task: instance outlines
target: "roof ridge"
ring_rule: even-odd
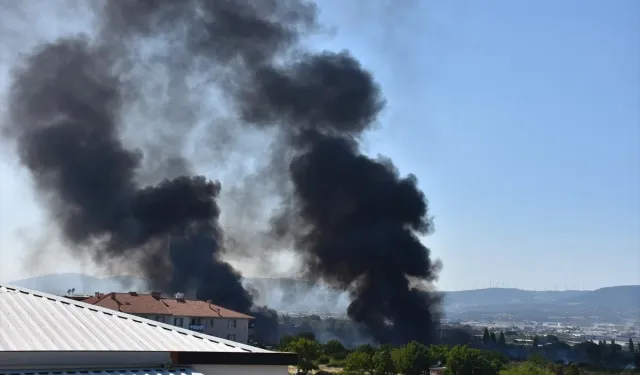
[[[190,330],[144,318],[107,308],[78,301],[71,299],[12,285],[0,284],[0,295],[3,293],[20,293],[37,297],[45,298],[49,300],[85,309],[93,313],[98,312],[109,315],[116,316],[120,318],[140,323],[144,323],[153,327],[159,327],[167,330],[201,339],[207,340],[250,352],[270,352],[265,350],[214,336],[203,334]]]
[[[94,294],[94,296],[91,296],[87,298],[83,299],[83,301],[90,300],[93,298],[94,298],[96,303],[100,301],[104,298],[104,295],[100,294]]]

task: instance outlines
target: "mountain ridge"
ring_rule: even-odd
[[[640,310],[640,285],[623,285],[601,288],[595,290],[535,291],[514,288],[491,288],[457,291],[441,291],[444,297],[444,310],[466,310],[499,311],[503,309],[538,308],[552,306],[581,306],[600,309],[617,308]],[[348,295],[324,286],[320,286],[301,280],[289,278],[247,278],[244,283],[256,292],[258,302],[283,311],[320,311],[328,308],[345,311],[348,304]],[[95,277],[79,273],[62,273],[45,275],[14,281],[8,284],[54,294],[63,294],[74,288],[76,294],[93,294],[97,292],[127,291],[150,292],[145,286],[143,280],[134,276]]]

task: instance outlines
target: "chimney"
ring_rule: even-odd
[[[116,300],[115,296],[115,292],[114,292],[110,293],[110,295],[111,299]]]
[[[212,304],[212,300],[208,300],[206,301],[208,304]]]
[[[134,296],[138,296],[138,293],[134,291],[130,291],[129,294],[129,295]]]
[[[161,293],[159,292],[151,292],[151,296],[155,299],[157,300],[161,299]]]
[[[101,297],[103,295],[99,292],[95,292],[94,296],[97,298]]]

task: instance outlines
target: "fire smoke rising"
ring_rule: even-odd
[[[379,342],[431,341],[437,320],[439,298],[415,284],[428,284],[437,277],[438,264],[430,260],[429,251],[416,237],[432,230],[426,200],[413,176],[401,177],[389,159],[370,159],[359,150],[359,139],[372,126],[385,103],[375,79],[347,51],[312,53],[303,48],[302,39],[316,28],[316,6],[301,0],[189,0],[180,2],[157,0],[121,0],[95,3],[100,26],[97,38],[73,37],[40,46],[15,69],[9,98],[9,122],[4,134],[15,140],[21,163],[27,167],[64,237],[76,250],[90,252],[99,264],[135,262],[152,288],[170,292],[196,290],[197,298],[214,300],[218,304],[257,316],[258,331],[263,341],[275,341],[277,320],[274,311],[255,306],[250,293],[241,286],[241,275],[222,259],[225,252],[218,202],[221,184],[191,173],[188,160],[177,151],[166,156],[163,182],[142,187],[136,177],[145,173],[145,151],[125,146],[122,139],[128,119],[127,102],[144,101],[149,94],[131,88],[146,61],[160,62],[176,82],[193,75],[225,77],[212,83],[222,88],[238,118],[232,126],[261,130],[273,137],[271,162],[267,167],[273,180],[287,179],[290,189],[280,193],[283,202],[271,221],[270,238],[283,244],[293,242],[295,250],[301,255],[304,274],[309,280],[321,281],[350,292],[349,317],[367,327]],[[164,40],[170,46],[171,57],[143,56],[135,51],[142,41]],[[175,97],[171,107],[180,112],[192,108],[185,98]],[[176,123],[176,142],[190,126]],[[164,123],[150,128],[161,133]]]

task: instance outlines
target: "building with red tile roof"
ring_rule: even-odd
[[[296,353],[278,353],[151,320],[78,301],[82,297],[76,296],[71,299],[7,285],[0,285],[0,375],[213,375],[217,374],[234,375],[260,374],[265,375],[286,374],[290,365],[295,365],[298,361]],[[117,293],[115,301],[133,310],[147,303],[137,303],[134,295],[122,296],[127,293]],[[109,294],[91,298],[98,299],[111,298]]]
[[[159,293],[141,294],[136,292],[120,293],[113,292],[105,294],[96,293],[95,295],[82,300],[82,302],[121,312],[126,313],[188,329],[242,343],[246,343],[251,340],[253,332],[252,316],[240,313],[214,304],[208,301],[185,299],[180,293],[172,298],[163,296]]]

